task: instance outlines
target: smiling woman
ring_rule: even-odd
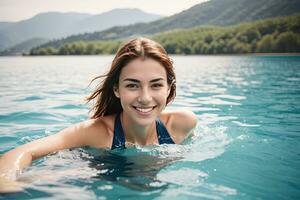
[[[118,51],[107,74],[96,77],[94,80],[103,79],[100,85],[87,99],[88,101],[95,100],[96,102],[92,110],[93,112],[91,119],[82,122],[65,129],[56,134],[37,140],[21,146],[6,153],[0,158],[0,186],[5,185],[5,180],[10,181],[16,179],[18,174],[22,169],[30,164],[33,160],[54,152],[64,149],[87,146],[89,147],[110,149],[123,148],[133,145],[177,144],[183,141],[196,124],[196,117],[191,111],[164,111],[165,106],[173,100],[176,92],[175,77],[171,60],[162,46],[151,40],[143,38],[139,38],[130,41],[123,45]],[[5,191],[3,186],[1,191]]]

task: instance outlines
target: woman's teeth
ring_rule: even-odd
[[[135,107],[135,109],[143,113],[147,113],[153,110],[154,108],[155,107],[147,108],[143,108]]]

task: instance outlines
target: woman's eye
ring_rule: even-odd
[[[155,88],[159,88],[164,86],[161,84],[153,84],[152,87]]]
[[[130,84],[126,85],[126,88],[138,88],[138,85],[134,84]]]

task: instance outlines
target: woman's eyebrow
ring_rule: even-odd
[[[153,83],[151,82],[156,82],[164,80],[163,78],[159,78],[155,79],[153,79],[149,82]]]
[[[136,79],[131,78],[127,78],[122,81],[127,81],[139,83],[141,81]],[[165,79],[162,78],[158,78],[150,80],[151,83],[161,81]]]
[[[127,78],[122,81],[125,81],[135,82],[139,83],[140,81],[136,79],[128,78]]]

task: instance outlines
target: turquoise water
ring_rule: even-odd
[[[300,199],[300,193],[300,67],[300,56],[173,56],[177,77],[177,98],[168,109],[188,109],[194,111],[198,117],[198,124],[193,134],[181,145],[167,145],[147,147],[138,147],[119,152],[114,152],[92,149],[78,149],[62,151],[36,161],[20,175],[19,179],[27,185],[25,191],[13,194],[0,195],[0,199],[31,199],[35,198],[70,199],[224,199]],[[47,135],[53,134],[65,127],[88,118],[89,105],[84,104],[84,99],[91,90],[87,85],[93,77],[105,71],[112,60],[112,56],[70,56],[68,57],[0,57],[0,155],[17,146]]]

